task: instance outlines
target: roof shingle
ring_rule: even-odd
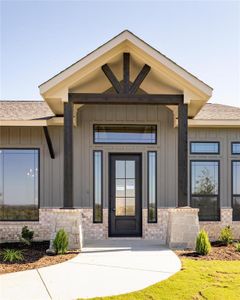
[[[198,113],[193,119],[196,120],[240,120],[240,107],[236,107],[219,104],[206,103]]]
[[[54,114],[51,110],[47,103],[44,101],[0,101],[0,120],[30,120],[47,119],[54,116]]]

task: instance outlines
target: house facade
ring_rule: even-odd
[[[34,230],[37,239],[52,239],[58,228],[64,228],[69,233],[73,248],[84,240],[126,237],[130,238],[157,239],[161,244],[192,246],[199,228],[206,228],[211,239],[217,239],[222,228],[227,225],[232,226],[235,238],[240,238],[240,108],[208,103],[213,89],[128,31],[125,31],[38,87],[44,101],[1,101],[0,109],[0,241],[17,239],[23,225],[27,225]]]

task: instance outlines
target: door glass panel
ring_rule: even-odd
[[[129,216],[134,216],[135,214],[135,198],[126,198],[126,215]]]
[[[116,198],[116,216],[125,216],[125,198]]]
[[[126,197],[135,197],[135,179],[126,179]]]
[[[116,178],[125,178],[125,161],[121,161],[120,160],[116,161]]]
[[[125,179],[116,179],[116,197],[125,197]]]
[[[115,166],[116,170],[115,179],[115,206],[116,210],[115,211],[116,216],[135,216],[135,200],[136,195],[135,186],[135,161],[125,160],[116,160]]]
[[[135,161],[126,161],[126,178],[135,178]]]

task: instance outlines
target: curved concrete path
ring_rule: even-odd
[[[101,296],[117,295],[142,289],[167,278],[180,270],[181,266],[180,260],[172,251],[165,247],[159,245],[154,241],[115,239],[114,240],[87,242],[83,252],[73,259],[66,262],[51,266],[38,269],[2,275],[0,277],[0,300],[47,300],[51,299],[58,300],[70,300],[78,298],[85,298]]]

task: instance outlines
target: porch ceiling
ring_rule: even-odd
[[[184,101],[189,104],[189,117],[195,116],[205,102],[211,97],[212,89],[204,83],[151,47],[128,31],[125,31],[90,54],[78,62],[54,77],[40,86],[40,91],[43,97],[48,103],[55,114],[63,114],[63,102],[68,101],[68,93],[103,93],[111,88],[111,84],[101,69],[102,65],[107,63],[116,76],[119,81],[123,81],[123,71],[122,56],[124,52],[129,52],[131,56],[130,67],[130,81],[133,82],[139,72],[146,63],[150,66],[151,70],[140,86],[142,92],[150,94],[184,94]]]

